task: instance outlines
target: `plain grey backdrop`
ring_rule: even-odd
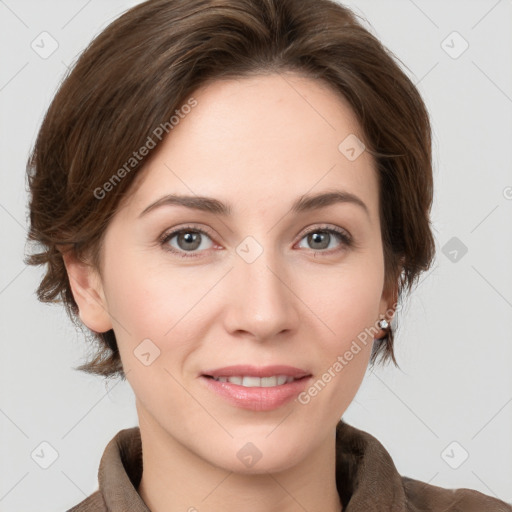
[[[512,503],[512,2],[508,0],[352,0],[345,3],[366,19],[367,26],[404,63],[406,72],[418,87],[430,111],[434,134],[435,201],[432,216],[438,251],[432,270],[426,274],[398,316],[397,357],[402,370],[389,366],[368,373],[344,420],[375,435],[389,451],[400,474],[447,488],[469,487]],[[1,369],[0,420],[1,432],[0,511],[44,512],[69,509],[97,489],[98,465],[105,446],[120,429],[137,425],[133,393],[127,383],[103,380],[71,369],[84,359],[87,348],[81,334],[75,330],[61,306],[39,304],[34,293],[43,272],[23,264],[27,221],[25,163],[43,116],[67,67],[99,31],[126,9],[140,2],[123,0],[0,0],[0,225],[1,229],[0,308]]]

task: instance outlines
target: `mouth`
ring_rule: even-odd
[[[295,381],[299,381],[307,378],[310,376],[305,376],[297,378],[285,375],[278,375],[266,377],[251,376],[247,375],[227,376],[219,376],[217,377],[209,375],[204,375],[202,376],[220,382],[227,382],[244,387],[272,387],[281,386]]]
[[[298,368],[280,365],[261,367],[238,365],[204,372],[200,376],[202,381],[211,392],[224,399],[231,405],[239,408],[257,411],[269,411],[280,407],[289,402],[302,392],[312,377],[311,373]]]

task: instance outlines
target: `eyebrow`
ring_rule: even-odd
[[[192,209],[211,213],[227,217],[232,214],[232,208],[230,204],[226,204],[219,200],[211,197],[169,194],[160,198],[148,206],[140,213],[139,218],[154,210],[162,206],[177,205]],[[365,203],[357,196],[346,191],[337,190],[333,190],[311,195],[304,195],[298,198],[292,205],[291,210],[294,213],[301,213],[316,210],[340,203],[345,203],[354,204],[362,208],[369,218],[369,210]]]

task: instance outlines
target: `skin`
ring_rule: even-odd
[[[314,382],[347,351],[360,332],[375,325],[392,308],[392,295],[384,291],[384,265],[378,197],[378,183],[373,158],[365,151],[352,162],[337,147],[351,133],[364,138],[360,127],[346,100],[320,81],[288,73],[214,82],[193,94],[199,104],[177,125],[154,154],[127,199],[108,225],[102,248],[101,275],[69,254],[64,258],[82,321],[97,333],[114,328],[126,377],[134,391],[143,447],[143,475],[138,491],[152,512],[197,511],[340,511],[341,507],[335,481],[335,426],[361,386],[371,352],[371,341],[305,406],[295,399],[274,410],[261,412],[237,408],[205,387],[199,376],[202,370],[236,364],[286,364],[309,370]],[[169,192],[214,197],[232,205],[231,218],[174,205],[161,207],[139,217],[146,207]],[[290,212],[292,202],[304,194],[323,192],[334,188],[355,194],[367,205],[368,213],[353,203],[338,203],[316,211],[297,214]],[[176,237],[162,245],[158,239],[163,233],[189,225],[210,231],[192,257],[183,258],[164,249],[167,245],[186,254],[187,246]],[[349,246],[332,234],[327,250],[318,248],[305,234],[311,228],[340,227],[350,234],[355,245]],[[147,367],[133,354],[138,345],[148,337],[160,349],[160,355]],[[264,251],[253,263],[246,262],[235,250],[250,234]],[[249,441],[263,454],[253,467],[245,467],[236,454]]]

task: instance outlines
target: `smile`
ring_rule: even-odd
[[[270,387],[279,386],[297,380],[293,377],[284,375],[277,375],[275,376],[264,377],[250,376],[228,376],[210,377],[219,382],[227,382],[245,387]]]

